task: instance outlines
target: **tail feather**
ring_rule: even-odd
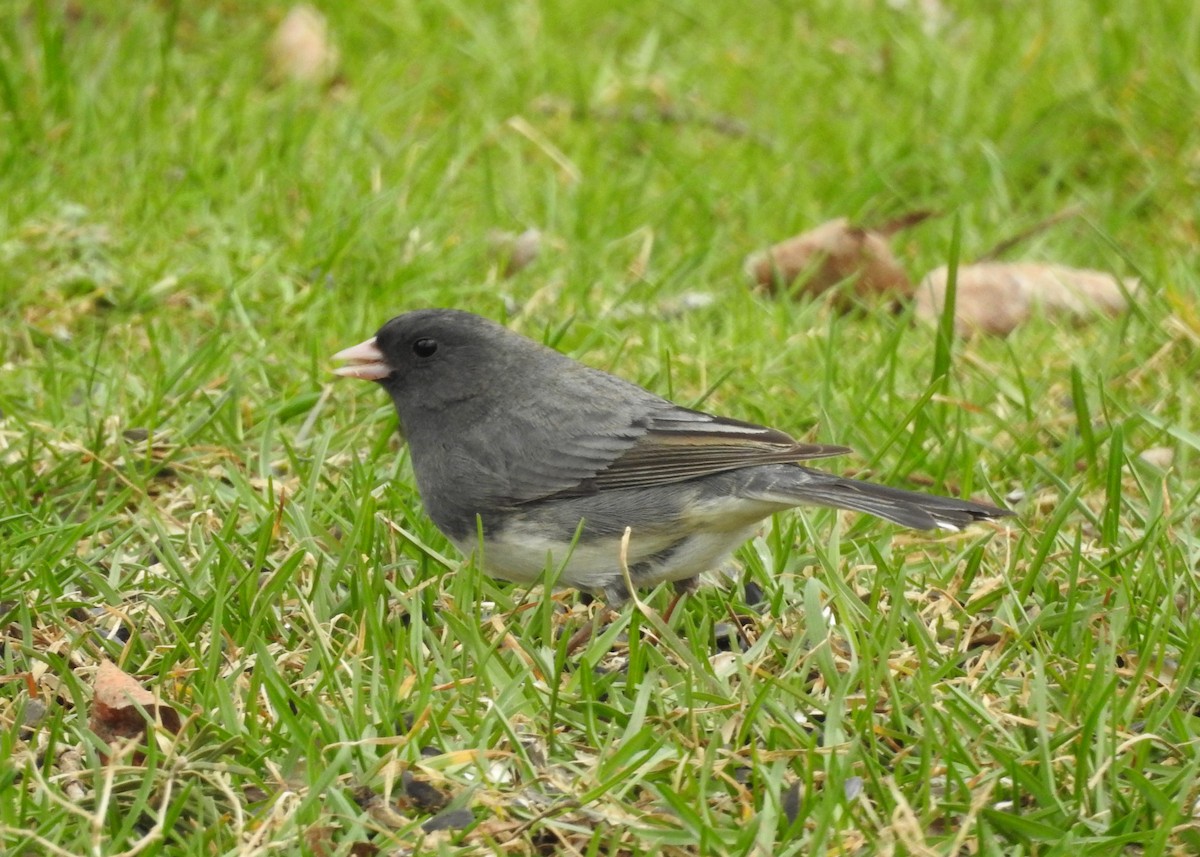
[[[927,530],[938,529],[958,530],[972,522],[996,519],[1012,515],[1010,510],[983,503],[904,490],[865,481],[844,478],[801,467],[807,478],[798,484],[785,486],[775,483],[770,493],[777,497],[783,493],[799,502],[864,512],[910,528]]]

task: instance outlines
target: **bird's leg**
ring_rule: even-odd
[[[671,616],[684,595],[695,590],[698,585],[698,577],[692,577],[676,581],[674,585],[675,593],[667,608],[664,612],[662,616],[664,623],[669,623]]]
[[[571,655],[584,646],[598,632],[600,621],[600,613],[593,613],[591,620],[577,631],[567,643],[567,654]],[[603,598],[606,606],[604,612],[619,612],[620,607],[632,597],[622,581],[605,588]],[[673,613],[683,596],[697,588],[699,581],[698,577],[692,577],[674,582],[675,594],[662,616],[663,622],[668,624]],[[594,593],[583,593],[581,600],[589,604],[598,600]]]
[[[567,655],[572,654],[584,645],[595,635],[599,628],[601,616],[605,614],[616,614],[633,595],[623,580],[618,580],[595,592],[582,591],[580,600],[588,606],[598,601],[603,602],[600,610],[593,613],[590,621],[573,634],[567,645]]]
[[[607,598],[599,605],[599,609],[592,611],[590,619],[572,635],[567,644],[566,653],[569,657],[591,640],[596,634],[600,626],[601,616],[608,614],[615,615],[616,612]],[[591,593],[583,593],[582,601],[589,605],[601,600]],[[623,604],[624,599],[617,597],[616,601],[617,605]]]
[[[599,613],[595,612],[587,622],[576,631],[568,641],[565,653],[569,656],[573,654],[591,640],[595,635],[598,629],[599,623]]]

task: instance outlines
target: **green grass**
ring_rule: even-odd
[[[1008,5],[895,3],[465,3],[326,4],[343,63],[334,87],[271,86],[263,48],[285,7],[247,2],[86,4],[14,0],[0,7],[0,850],[8,854],[785,854],[1182,855],[1200,852],[1200,434],[1197,220],[1200,216],[1200,8],[1193,3]],[[377,388],[331,381],[329,357],[403,310],[431,304],[473,309],[674,398],[859,450],[837,466],[892,484],[1014,500],[1015,524],[934,537],[823,510],[779,517],[738,554],[738,579],[688,598],[666,628],[658,616],[670,593],[649,593],[578,655],[565,654],[565,634],[589,619],[574,593],[545,594],[491,581],[465,566],[423,515],[389,402]],[[836,215],[873,222],[924,207],[942,213],[894,242],[913,276],[948,261],[956,228],[963,262],[1070,203],[1085,215],[1033,236],[1016,254],[1142,277],[1132,311],[1082,328],[1035,321],[1008,337],[938,345],[936,331],[877,309],[839,316],[824,302],[769,302],[744,287],[743,255]],[[103,748],[87,726],[92,677],[107,656],[185,715],[178,738],[155,736],[140,759]],[[508,280],[488,253],[488,231],[531,228],[547,235],[539,261]],[[714,297],[711,306],[667,312],[694,291]],[[457,809],[450,831],[423,832],[432,815]],[[450,798],[445,810],[421,798],[422,781]],[[1174,455],[1166,471],[1141,456],[1163,446]],[[745,580],[763,588],[766,606],[746,605]],[[735,615],[745,636],[726,652]]]

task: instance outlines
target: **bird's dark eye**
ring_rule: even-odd
[[[412,346],[412,351],[417,357],[424,358],[430,357],[437,351],[438,347],[437,341],[431,338],[422,338],[415,341]]]

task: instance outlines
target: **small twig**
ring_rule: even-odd
[[[976,259],[977,263],[995,260],[1020,243],[1037,234],[1061,222],[1083,214],[1082,206],[1072,205],[1054,214],[1001,241],[988,251]]]
[[[919,209],[899,215],[876,226],[867,227],[870,231],[887,239],[900,232],[913,227],[931,218],[938,216],[940,212]]]
[[[582,808],[580,802],[572,798],[567,798],[549,807],[522,823],[513,831],[511,836],[499,844],[507,844],[514,841],[538,823],[568,810]]]
[[[726,601],[725,607],[730,620],[736,629],[738,634],[748,651],[752,644],[741,623],[737,615],[730,604]]]
[[[655,122],[667,125],[695,125],[728,137],[749,140],[767,149],[775,150],[779,147],[772,138],[754,129],[750,125],[734,116],[716,112],[704,112],[671,105],[649,106],[645,105],[588,107],[584,106],[573,107],[557,100],[539,104],[542,113],[564,113],[576,121],[592,119],[640,124]]]

